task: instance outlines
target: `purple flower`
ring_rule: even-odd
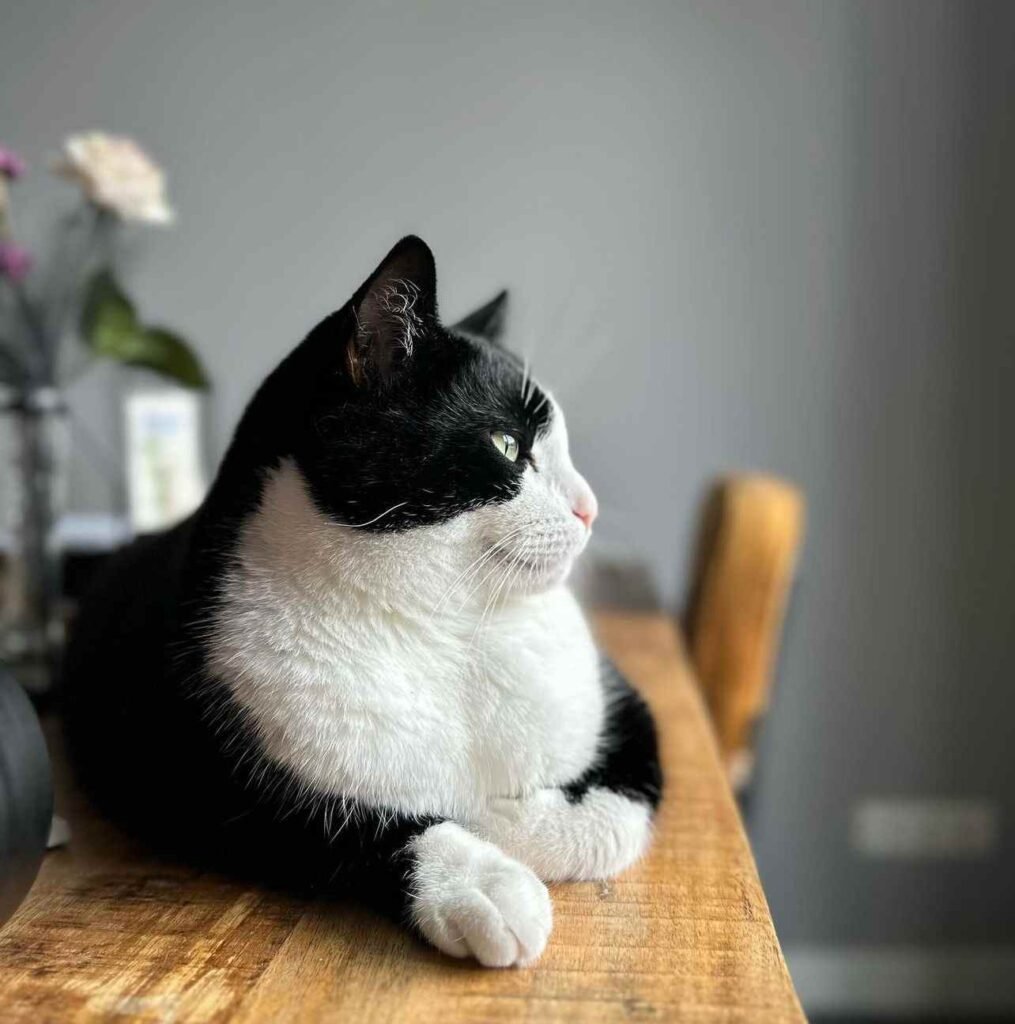
[[[17,284],[23,281],[32,268],[33,260],[28,250],[16,243],[10,241],[0,240],[0,275]]]
[[[12,150],[0,145],[0,174],[9,180],[13,181],[23,176],[27,169],[27,163],[21,156]]]

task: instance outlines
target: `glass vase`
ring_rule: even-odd
[[[3,560],[0,572],[0,662],[5,663],[29,693],[42,695],[52,687],[64,638],[62,590],[62,554],[58,525],[65,506],[68,474],[69,433],[67,407],[59,388],[42,387],[30,390],[12,390],[0,397],[0,519],[3,541]]]

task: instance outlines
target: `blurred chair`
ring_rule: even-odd
[[[804,532],[805,502],[802,493],[789,482],[766,476],[735,476],[719,480],[712,488],[703,506],[690,593],[684,624],[689,654],[711,715],[728,776],[735,791],[743,791],[752,774],[754,729],[768,702],[788,598]]]

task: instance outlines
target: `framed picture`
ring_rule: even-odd
[[[132,392],[125,400],[128,508],[131,527],[135,533],[145,533],[163,529],[183,519],[199,505],[205,493],[205,481],[201,455],[200,398],[191,391],[164,388]]]

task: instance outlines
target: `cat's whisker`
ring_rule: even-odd
[[[496,604],[507,581],[512,569],[522,558],[524,548],[518,548],[505,560],[497,567],[501,572],[491,590],[489,600],[484,611],[484,618],[488,621],[496,607]]]
[[[504,569],[506,563],[513,559],[513,555],[511,559],[496,561],[483,578],[467,593],[463,599],[463,604],[474,594],[482,588],[490,579],[494,578],[499,570]]]
[[[471,650],[476,641],[488,624],[494,610],[496,602],[502,588],[506,582],[512,565],[521,559],[523,549],[519,548],[515,553],[511,561],[508,561],[503,569],[502,575],[493,589],[484,607],[482,615],[470,641],[469,649]],[[482,668],[485,673],[486,658],[488,652],[484,651]]]
[[[466,593],[461,602],[463,606],[468,599],[485,585],[487,581],[494,577],[498,568],[502,567],[505,561],[510,562],[514,560],[513,556],[507,558],[503,558],[498,562]],[[503,554],[502,549],[505,543],[515,539],[522,533],[527,532],[530,528],[527,524],[523,525],[511,531],[496,545],[490,550],[489,554]],[[481,567],[477,567],[473,574],[473,578],[477,577]]]
[[[431,617],[436,614],[442,604],[452,592],[469,578],[475,577],[484,563],[494,556],[501,548],[525,530],[526,526],[524,524],[510,531],[487,549],[471,563],[449,586],[438,600],[431,612]]]
[[[522,556],[522,551],[520,548],[507,588],[508,594],[513,589],[514,585],[521,573],[524,567],[524,562]]]
[[[477,639],[484,627],[487,615],[493,600],[492,592],[485,603],[483,611],[471,636],[467,649],[467,654],[471,654]]]
[[[546,391],[538,404],[529,414],[534,417],[537,416],[544,406],[549,400],[549,393]]]
[[[515,553],[513,561],[509,563],[494,595],[491,607],[491,617],[499,598],[507,599],[510,595],[515,580],[523,565],[523,556],[524,548],[519,548]],[[489,656],[489,648],[483,650],[483,674],[488,677],[487,665]]]
[[[340,525],[354,529],[360,529],[374,524],[386,516],[409,503],[408,500],[398,503],[367,522],[355,524],[345,523]]]

